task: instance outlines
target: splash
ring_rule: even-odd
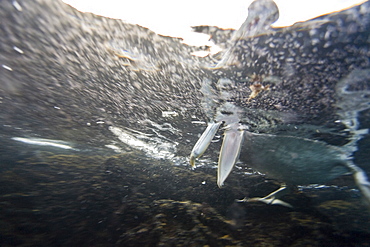
[[[164,140],[158,137],[154,137],[138,131],[133,132],[127,129],[120,128],[118,127],[110,126],[109,129],[121,142],[135,149],[142,151],[147,155],[153,158],[160,159],[171,159],[175,156],[176,148],[176,144],[171,142],[164,141]]]
[[[363,70],[357,69],[351,72],[348,76],[339,81],[336,87],[336,91],[338,99],[337,107],[339,108],[337,114],[341,117],[338,121],[343,123],[352,134],[352,137],[350,143],[346,144],[345,149],[350,155],[357,150],[357,142],[362,139],[364,135],[368,134],[368,129],[360,129],[360,124],[358,118],[360,112],[366,110],[370,108],[370,88],[369,84],[370,80],[370,69]]]
[[[278,19],[279,15],[279,11],[277,6],[274,1],[270,0],[259,0],[252,2],[248,9],[248,17],[242,25],[234,34],[231,39],[231,44],[222,57],[222,58],[213,69],[219,69],[228,66],[232,65],[236,65],[240,63],[234,54],[239,40],[251,38],[260,35],[273,32],[271,25]]]

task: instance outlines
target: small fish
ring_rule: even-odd
[[[43,146],[47,146],[64,149],[72,149],[74,148],[70,146],[68,142],[64,142],[64,141],[48,139],[38,138],[29,138],[17,137],[13,137],[10,139],[28,144],[35,145]]]

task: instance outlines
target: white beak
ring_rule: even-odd
[[[219,128],[222,122],[215,123],[213,122],[209,123],[206,129],[201,136],[197,142],[192,150],[190,157],[190,163],[193,168],[195,165],[195,159],[200,157],[207,149],[212,140]]]
[[[240,130],[236,127],[240,126],[237,124],[233,124],[232,126],[228,126],[229,128],[225,130],[223,143],[221,149],[218,165],[218,176],[217,183],[219,187],[223,186],[224,181],[226,180],[239,157],[240,152],[243,140],[244,130]]]

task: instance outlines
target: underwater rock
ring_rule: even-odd
[[[288,196],[287,200],[302,205],[300,210],[292,210],[288,208],[255,204],[246,207],[242,204],[235,205],[234,198],[245,194],[256,195],[270,189],[273,184],[267,183],[259,177],[230,182],[227,187],[221,190],[217,188],[213,169],[198,169],[193,172],[182,166],[174,168],[171,164],[138,157],[136,153],[108,157],[100,156],[56,155],[45,152],[36,157],[25,159],[13,164],[3,165],[0,180],[2,186],[0,223],[7,227],[0,228],[2,237],[0,241],[3,246],[24,245],[50,246],[55,245],[82,246],[127,246],[178,245],[243,246],[248,244],[281,245],[289,246],[295,243],[323,244],[328,243],[340,244],[344,242],[356,244],[368,241],[370,237],[368,230],[369,215],[359,203],[353,192],[343,191],[341,195],[330,190],[306,191],[311,197],[301,195]],[[321,197],[317,203],[312,200],[317,196]]]

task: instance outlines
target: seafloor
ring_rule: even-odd
[[[277,188],[278,185],[259,176],[249,175],[247,179],[233,173],[226,187],[220,190],[216,185],[215,169],[201,168],[192,171],[187,167],[170,165],[165,162],[141,158],[138,154],[132,153],[108,157],[99,156],[55,155],[45,152],[39,152],[33,157],[29,157],[14,163],[9,163],[1,170],[0,183],[1,192],[0,237],[1,246],[366,246],[370,245],[370,213],[365,206],[358,191],[351,190],[350,187],[316,189],[313,194],[308,188],[304,194],[298,191],[284,197],[284,200],[294,205],[293,209],[256,203],[235,203],[234,199],[248,196],[261,196]]]

